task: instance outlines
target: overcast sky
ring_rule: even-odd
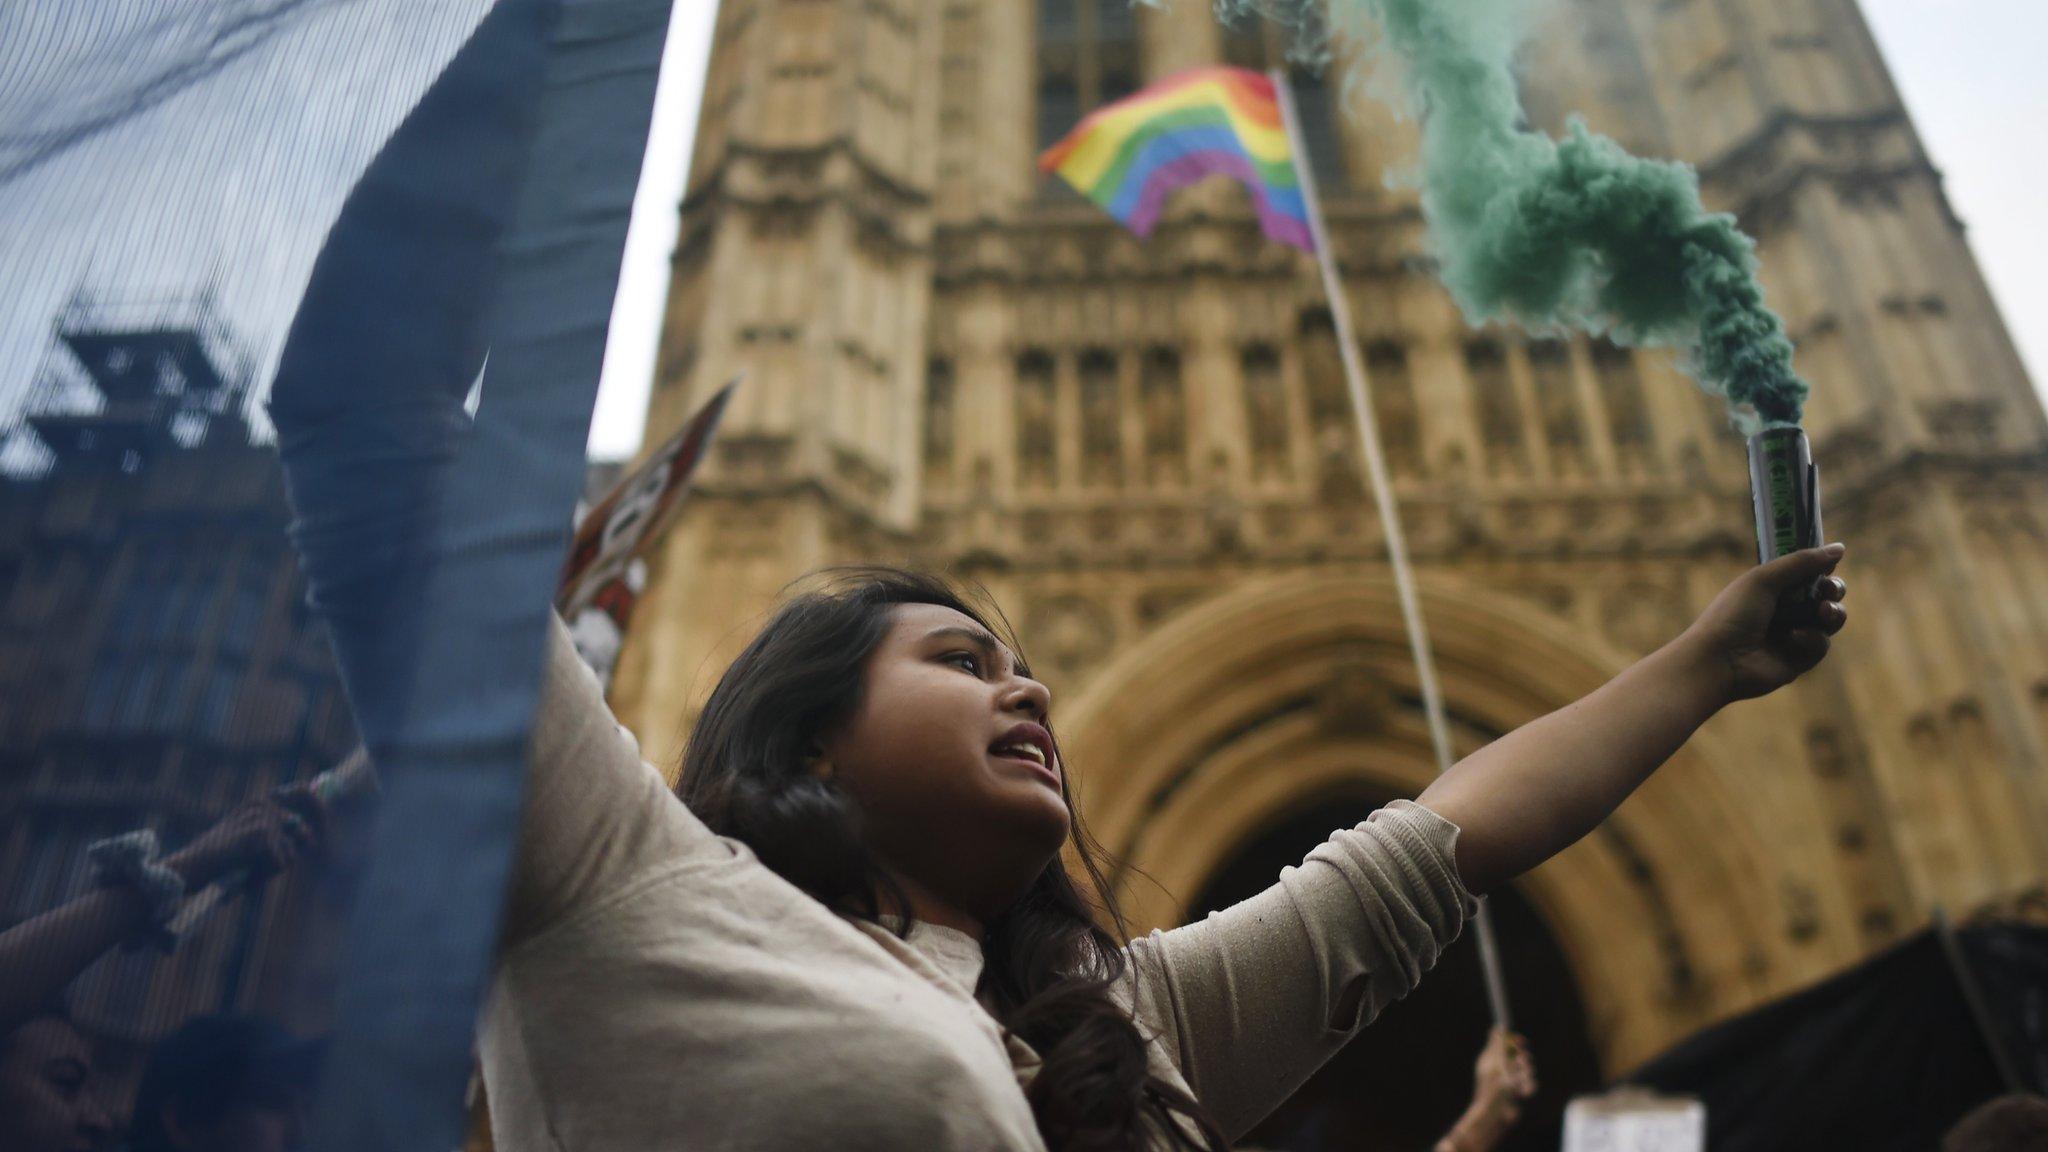
[[[478,0],[96,0],[87,17],[68,6],[0,6],[0,221],[0,280],[10,295],[0,314],[0,414],[11,419],[33,374],[48,363],[50,320],[77,287],[179,297],[208,282],[266,378],[326,220],[382,131],[485,4]],[[2035,218],[2048,193],[2048,73],[2037,57],[2048,40],[2048,0],[1861,0],[2037,385],[2048,379],[2048,229]],[[677,0],[591,438],[596,455],[624,456],[639,444],[683,186],[708,54],[716,0]],[[214,52],[204,80],[132,102],[105,69],[126,69],[113,78],[152,83],[205,57],[206,38],[225,10],[268,32],[243,36],[233,53]],[[131,106],[134,112],[96,126],[45,159],[36,159],[62,116]]]
[[[1860,0],[1928,148],[1946,177],[1947,189],[2038,386],[2048,377],[2048,225],[2040,219],[2048,194],[2048,75],[2040,56],[2048,41],[2048,0]],[[639,445],[677,220],[676,213],[695,127],[715,9],[715,0],[677,1],[591,439],[594,455],[627,455]]]

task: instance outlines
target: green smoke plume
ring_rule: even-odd
[[[1737,427],[1797,425],[1808,388],[1792,369],[1793,349],[1779,318],[1764,305],[1753,244],[1730,215],[1704,209],[1694,169],[1682,163],[1638,158],[1574,117],[1561,141],[1527,129],[1511,63],[1535,0],[1214,0],[1219,18],[1231,21],[1262,14],[1303,30],[1305,49],[1320,53],[1326,27],[1370,48],[1360,63],[1377,71],[1373,90],[1388,93],[1421,127],[1421,198],[1444,282],[1473,323],[1504,318],[1538,330],[1572,326],[1636,345],[1678,347],[1687,370],[1709,391],[1726,398]]]

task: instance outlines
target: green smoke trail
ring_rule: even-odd
[[[1215,0],[1217,15],[1228,22],[1262,14],[1302,29],[1309,49],[1320,52],[1325,27],[1373,48],[1360,65],[1391,58],[1400,83],[1394,98],[1421,126],[1421,196],[1443,280],[1473,323],[1499,318],[1539,329],[1577,327],[1633,345],[1678,347],[1685,367],[1708,391],[1725,397],[1741,430],[1798,423],[1808,386],[1792,370],[1793,349],[1779,318],[1765,306],[1752,242],[1729,215],[1704,209],[1695,171],[1684,163],[1636,158],[1574,117],[1561,141],[1526,129],[1511,60],[1530,18],[1534,0]]]

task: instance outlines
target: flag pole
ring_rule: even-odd
[[[1286,72],[1276,68],[1268,71],[1283,118],[1332,321],[1360,439],[1369,484],[1386,537],[1388,557],[1416,671],[1439,776],[1450,769],[1455,760],[1445,709],[1422,613],[1418,601],[1404,537],[1385,464],[1376,418],[1345,294],[1322,215],[1311,163]],[[1483,900],[1474,920],[1485,986],[1496,1026],[1511,1027],[1504,977],[1490,914]]]

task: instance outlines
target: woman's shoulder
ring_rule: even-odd
[[[542,689],[535,713],[530,742],[528,784],[510,911],[510,937],[536,931],[662,866],[691,856],[730,854],[730,850],[674,795],[661,772],[642,758],[637,738],[612,713],[594,676],[575,651],[558,616],[549,627]]]

